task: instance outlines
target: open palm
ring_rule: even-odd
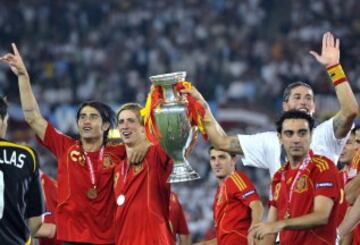
[[[339,63],[340,57],[340,41],[339,39],[335,39],[332,33],[328,32],[323,35],[322,46],[321,55],[314,51],[310,51],[310,55],[311,54],[315,57],[318,62],[327,67],[330,66],[334,65]]]

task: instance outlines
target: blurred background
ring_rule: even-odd
[[[218,120],[228,133],[251,133],[274,129],[274,121],[281,110],[281,94],[287,84],[299,80],[311,83],[316,94],[317,120],[321,122],[339,109],[333,87],[323,67],[309,54],[310,49],[320,53],[322,34],[329,30],[341,39],[341,61],[357,97],[360,87],[360,45],[356,45],[360,37],[360,0],[306,0],[298,1],[276,0],[151,0],[109,0],[105,1],[89,0],[0,0],[0,54],[10,51],[10,42],[15,42],[19,47],[30,73],[34,91],[43,113],[57,128],[71,135],[76,135],[75,113],[80,102],[93,98],[111,104],[115,110],[124,102],[138,102],[144,104],[150,86],[149,75],[187,70],[187,79],[197,87],[207,100]],[[208,143],[200,140],[190,159],[191,164],[202,176],[202,180],[173,186],[185,210],[193,241],[201,240],[212,226],[212,205],[217,183],[209,168]],[[5,65],[0,64],[0,95],[6,95],[10,104],[11,119],[8,138],[20,142],[26,142],[36,148],[40,155],[42,170],[56,178],[56,163],[53,157],[38,145],[23,119],[18,93],[17,79]],[[268,172],[260,169],[244,168],[239,159],[239,165],[255,183],[266,204],[269,182]]]

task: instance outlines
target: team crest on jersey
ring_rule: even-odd
[[[143,169],[143,164],[141,163],[139,164],[137,164],[133,166],[133,170],[134,174],[135,175],[139,174]]]
[[[114,165],[114,163],[113,163],[110,155],[108,154],[104,154],[103,164],[103,168],[106,169],[112,168]]]
[[[116,187],[119,177],[119,172],[116,172],[114,176],[114,187]]]
[[[83,154],[78,150],[74,150],[72,151],[71,151],[69,155],[71,160],[75,163],[79,163],[81,166],[85,166],[85,159]]]
[[[281,186],[281,183],[277,183],[275,187],[275,189],[273,194],[273,198],[276,202],[278,200]]]
[[[300,177],[297,181],[294,188],[294,192],[301,193],[308,190],[308,176],[304,175]]]

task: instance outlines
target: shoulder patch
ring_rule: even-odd
[[[320,156],[316,156],[311,159],[314,162],[316,166],[320,171],[321,172],[325,171],[329,169],[329,162],[324,158]]]
[[[230,176],[231,179],[235,184],[240,191],[241,191],[245,190],[247,186],[246,184],[238,173],[234,173],[234,174]]]

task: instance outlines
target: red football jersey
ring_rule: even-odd
[[[333,163],[325,157],[314,155],[306,167],[297,178],[296,182],[293,186],[294,188],[291,202],[288,208],[288,198],[283,193],[288,192],[297,173],[298,169],[291,169],[288,163],[275,173],[272,183],[272,199],[269,203],[277,208],[278,220],[284,219],[287,211],[291,218],[302,216],[311,213],[313,209],[313,202],[315,197],[319,195],[325,196],[330,198],[335,202],[331,212],[328,224],[309,229],[299,230],[285,230],[280,233],[280,244],[335,244],[336,236],[336,229],[340,196],[341,182],[338,171]],[[283,185],[281,179],[284,173],[286,186]]]
[[[350,171],[352,171],[350,175],[351,178],[355,177],[360,171],[360,149],[358,149],[354,156],[352,160],[351,169]],[[353,240],[352,244],[355,245],[360,245],[360,224],[357,224],[352,233],[353,235]]]
[[[176,234],[187,235],[189,235],[189,232],[188,227],[182,207],[175,193],[171,192],[170,199],[169,212],[170,220],[169,218],[172,234],[173,234],[173,238],[176,239]]]
[[[115,223],[115,228],[116,244],[127,245],[139,244],[154,245],[161,245],[174,244],[175,242],[171,234],[169,222],[169,211],[170,185],[167,181],[173,166],[172,161],[164,152],[159,145],[152,145],[149,149],[143,161],[137,165],[128,165],[125,158],[120,165],[116,166],[115,177],[115,192],[118,204],[116,212]]]
[[[97,188],[97,196],[94,200],[87,197],[88,190],[92,187],[89,170],[79,141],[73,139],[59,132],[49,123],[46,132],[45,137],[43,142],[39,139],[41,143],[49,149],[56,157],[58,161],[58,204],[56,212],[57,236],[57,240],[76,242],[99,244],[105,244],[114,243],[114,238],[113,221],[116,208],[115,199],[113,193],[113,174],[114,166],[119,163],[119,157],[123,157],[125,150],[123,145],[111,146],[106,145],[104,148],[103,160],[99,161],[100,150],[95,152],[89,152],[88,154],[93,164]]]
[[[44,173],[40,171],[40,176],[41,180],[42,188],[44,194],[44,198],[47,210],[50,214],[46,215],[45,218],[44,222],[47,223],[53,223],[55,224],[56,215],[57,199],[57,181],[52,178],[48,176]]]
[[[213,206],[214,217],[217,241],[221,245],[226,245],[247,244],[247,238],[248,230],[251,224],[251,211],[249,204],[253,201],[260,200],[259,195],[258,195],[254,186],[245,174],[237,171],[225,179],[223,183],[218,187]]]
[[[346,213],[349,206],[345,199],[344,192],[344,187],[347,182],[348,176],[347,170],[345,168],[340,171],[339,170],[340,182],[340,192],[339,207],[338,214],[337,225],[338,227],[344,218]]]
[[[44,195],[45,204],[46,208],[49,213],[44,217],[44,223],[51,223],[56,225],[56,221],[55,223],[56,218],[57,196],[57,181],[52,178],[48,176],[44,173],[40,171],[40,175],[42,187]],[[60,245],[63,243],[59,241],[55,238],[39,238],[39,244],[42,245]]]

